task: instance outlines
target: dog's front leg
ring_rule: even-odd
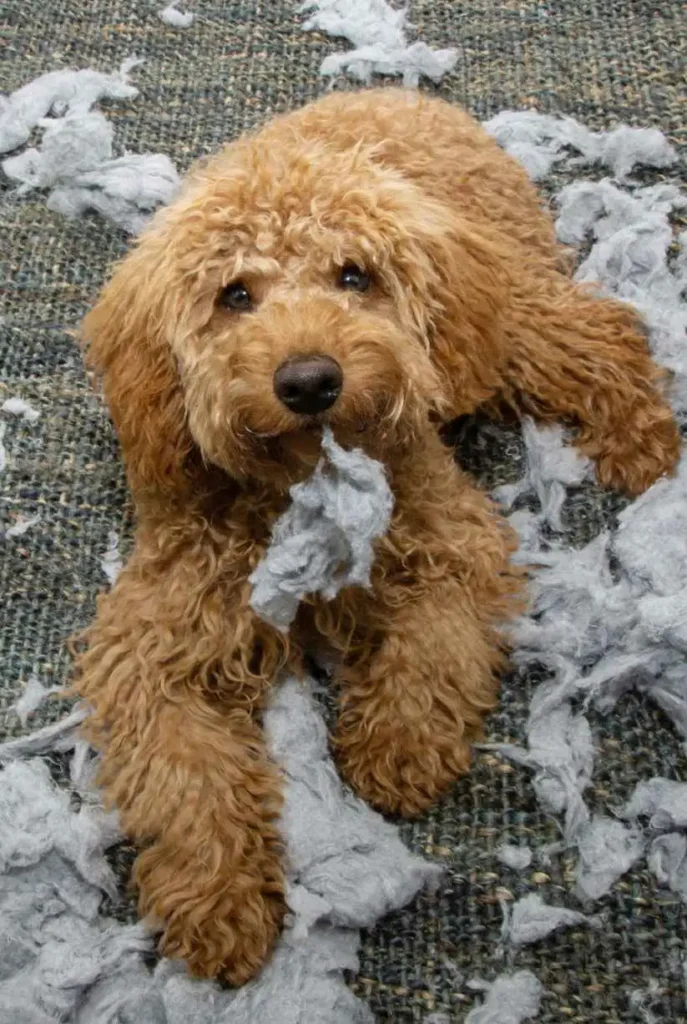
[[[483,715],[495,705],[500,655],[490,632],[480,620],[461,584],[447,579],[398,611],[379,646],[367,657],[354,659],[342,669],[341,709],[334,742],[342,772],[358,794],[383,811],[411,815],[421,812],[468,769],[473,739],[480,734]]]
[[[450,455],[434,436],[397,474],[397,505],[386,552],[380,552],[374,588],[357,616],[354,639],[342,651],[340,714],[334,741],[342,770],[357,792],[384,811],[408,815],[420,812],[468,768],[472,741],[480,733],[483,716],[495,704],[499,670],[505,662],[499,626],[522,608],[522,573],[509,562],[515,539],[490,502],[453,465]]]
[[[576,442],[596,462],[599,482],[634,495],[643,491],[662,475],[674,471],[680,452],[680,435],[664,393],[664,377],[651,359],[642,327],[634,310],[612,299],[601,297],[551,271],[535,280],[525,280],[513,293],[504,325],[509,339],[508,356],[504,376],[506,398],[541,420],[569,418],[580,427]]]
[[[223,549],[215,550],[192,535],[181,549],[166,552],[164,537],[142,542],[111,593],[103,597],[78,666],[76,688],[93,710],[88,734],[103,755],[100,779],[107,801],[118,808],[124,833],[143,846],[134,870],[142,914],[151,916],[163,929],[161,951],[186,959],[195,975],[221,976],[239,985],[260,969],[276,938],[285,907],[279,837],[274,824],[282,804],[277,770],[270,764],[256,716],[271,674],[283,653],[279,643],[253,616],[241,591],[249,569],[235,564]]]

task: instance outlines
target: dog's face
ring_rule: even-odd
[[[149,475],[166,484],[196,455],[240,481],[252,477],[284,487],[309,471],[317,457],[322,423],[329,423],[338,439],[384,459],[428,429],[431,414],[455,410],[457,388],[473,406],[471,365],[488,355],[496,337],[497,293],[489,249],[469,230],[453,223],[447,209],[363,150],[340,154],[318,143],[294,143],[275,153],[252,140],[237,144],[196,172],[175,204],[159,214],[135,251],[124,261],[84,326],[94,366],[104,373],[106,392],[133,477]],[[452,317],[462,343],[444,341]],[[474,352],[478,336],[485,352]]]

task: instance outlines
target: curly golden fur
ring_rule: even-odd
[[[490,502],[456,466],[437,435],[437,423],[484,406],[528,411],[543,421],[561,418],[576,423],[578,445],[596,460],[600,481],[635,495],[676,465],[680,440],[636,317],[627,307],[573,283],[549,219],[524,171],[461,109],[396,89],[335,95],[275,121],[196,166],[177,201],[159,214],[116,272],[84,324],[89,364],[101,378],[125,458],[139,519],[134,554],[111,593],[103,596],[78,664],[76,688],[93,709],[89,735],[103,751],[101,782],[127,833],[144,846],[134,869],[142,912],[161,922],[164,953],[187,958],[193,972],[241,983],[259,969],[276,938],[284,910],[284,880],[279,836],[280,780],[261,736],[260,717],[273,682],[285,668],[300,671],[303,654],[322,638],[340,653],[340,716],[333,740],[342,772],[357,792],[387,813],[421,812],[468,767],[471,744],[495,699],[504,643],[497,629],[521,605],[521,574],[509,564],[514,539]],[[307,601],[288,638],[259,621],[250,609],[248,577],[266,549],[272,524],[288,502],[288,486],[311,472],[319,450],[318,427],[328,421],[341,444],[361,447],[386,464],[396,503],[390,532],[379,545],[370,593],[348,588],[332,602]],[[327,414],[306,417],[290,411],[275,395],[272,376],[284,360],[317,353],[334,357],[344,372],[343,392]],[[340,268],[351,263],[367,270],[371,285],[363,294],[339,288]],[[218,298],[239,279],[253,297],[246,312],[227,309]]]

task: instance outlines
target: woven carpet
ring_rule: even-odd
[[[90,392],[71,333],[126,242],[118,230],[95,218],[71,222],[47,211],[40,193],[18,198],[0,181],[0,398],[19,394],[42,413],[37,425],[12,419],[4,439],[10,459],[2,477],[0,525],[10,525],[17,515],[41,517],[26,534],[0,547],[0,738],[22,730],[9,708],[33,673],[46,684],[64,682],[70,668],[64,640],[93,616],[95,596],[106,582],[100,563],[111,530],[127,538],[133,525],[116,444],[100,401]],[[324,92],[318,65],[339,43],[303,30],[293,0],[198,0],[194,25],[182,32],[167,27],[156,17],[156,5],[127,0],[11,0],[2,8],[0,89],[8,93],[48,70],[79,66],[111,71],[133,53],[146,61],[133,75],[141,96],[107,110],[120,146],[134,152],[164,152],[183,170],[192,160],[278,111],[293,108]],[[458,64],[437,90],[483,119],[505,108],[536,107],[542,111],[569,113],[591,127],[656,124],[678,145],[684,142],[684,23],[681,3],[643,0],[464,0],[412,0],[411,19],[427,43],[458,48]],[[462,981],[477,974],[491,979],[504,965],[495,958],[501,922],[500,903],[535,890],[555,905],[568,890],[571,865],[560,860],[550,873],[512,873],[495,861],[494,848],[506,840],[536,844],[556,839],[556,824],[542,815],[525,772],[484,753],[476,758],[474,772],[424,819],[402,827],[409,846],[446,864],[444,884],[364,937],[360,973],[351,985],[369,1002],[379,1022],[419,1022],[433,1010],[459,1021],[472,998]],[[687,913],[676,895],[657,890],[650,874],[638,870],[625,876],[599,904],[605,923],[600,931],[566,931],[518,954],[518,966],[531,968],[548,990],[540,1017],[543,1022],[686,1021],[680,961],[687,936]],[[591,719],[599,752],[590,802],[626,798],[639,779],[658,775],[687,778],[687,765],[668,720],[638,697],[626,697],[609,719]],[[472,426],[454,434],[460,457],[487,483],[517,478],[521,454],[516,436]],[[566,507],[569,537],[579,543],[591,538],[623,506],[620,499],[589,487],[576,493]],[[519,740],[536,677],[522,674],[505,680],[502,705],[491,721],[491,739]],[[648,987],[657,982],[651,1018],[632,1008],[631,992]],[[61,716],[65,706],[53,703],[33,717],[31,727]],[[123,847],[114,854],[124,875],[131,853]]]

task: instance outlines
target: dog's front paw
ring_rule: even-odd
[[[600,484],[633,496],[641,494],[660,478],[674,473],[681,454],[681,439],[677,423],[667,414],[653,419],[647,429],[639,429],[640,425],[630,422],[626,424],[625,428],[605,437],[590,436],[580,447],[596,461],[597,477]]]
[[[384,745],[341,735],[336,740],[340,771],[358,795],[384,813],[411,817],[421,814],[459,777],[467,771],[470,762],[471,744],[455,734],[421,739],[390,742],[386,750]]]
[[[209,859],[189,851],[164,849],[156,844],[138,857],[135,874],[140,891],[140,910],[158,920],[162,927],[160,951],[169,957],[185,959],[193,975],[210,978],[221,977],[236,987],[250,980],[264,965],[278,937],[286,908],[281,864],[276,857],[269,863],[265,857],[239,865],[225,863],[222,871],[222,858],[213,865]],[[228,851],[221,851],[225,861]]]

